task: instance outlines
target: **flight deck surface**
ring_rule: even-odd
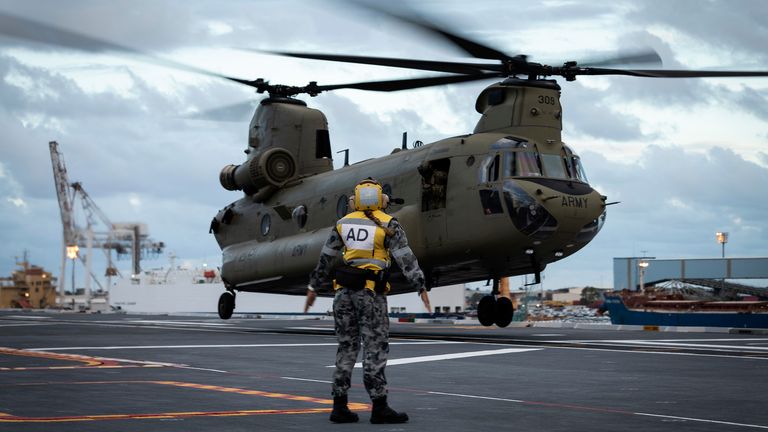
[[[8,311],[0,313],[0,431],[173,431],[344,430],[453,431],[480,430],[601,431],[727,431],[768,429],[768,336],[713,333],[684,333],[546,328],[486,328],[474,325],[392,323],[388,375],[391,406],[408,413],[412,421],[402,425],[370,425],[370,403],[362,385],[362,369],[355,368],[350,396],[351,408],[361,414],[359,425],[334,425],[327,420],[331,408],[330,383],[336,347],[332,320],[221,319],[204,317],[27,313]]]

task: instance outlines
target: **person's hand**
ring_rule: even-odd
[[[313,305],[317,296],[316,292],[310,287],[308,287],[306,300],[304,308],[304,313],[307,313],[309,310]]]
[[[427,312],[431,313],[432,311],[429,298],[428,292],[425,288],[419,294],[424,305],[427,311]]]

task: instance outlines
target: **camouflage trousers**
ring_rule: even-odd
[[[332,392],[333,396],[345,396],[351,385],[352,372],[362,343],[363,383],[371,399],[387,395],[387,383],[384,371],[386,366],[389,349],[389,322],[386,295],[376,294],[368,289],[354,290],[340,287],[336,293],[333,305],[336,333],[338,341],[338,348],[336,358],[336,369],[333,376]]]

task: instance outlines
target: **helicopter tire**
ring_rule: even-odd
[[[496,300],[495,309],[495,324],[499,327],[507,327],[511,322],[513,317],[514,309],[513,305],[510,299],[506,297],[500,297]]]
[[[478,320],[482,325],[487,327],[493,325],[495,321],[496,307],[496,299],[492,296],[484,296],[480,301],[478,305]]]
[[[226,291],[219,297],[218,306],[218,313],[220,318],[224,320],[230,319],[232,315],[235,308],[235,296],[234,292],[230,291]]]

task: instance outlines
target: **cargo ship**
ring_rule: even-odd
[[[768,301],[713,301],[670,299],[650,299],[642,296],[632,297],[624,297],[618,294],[606,294],[603,309],[609,313],[612,325],[670,326],[726,327],[731,328],[768,328]]]

